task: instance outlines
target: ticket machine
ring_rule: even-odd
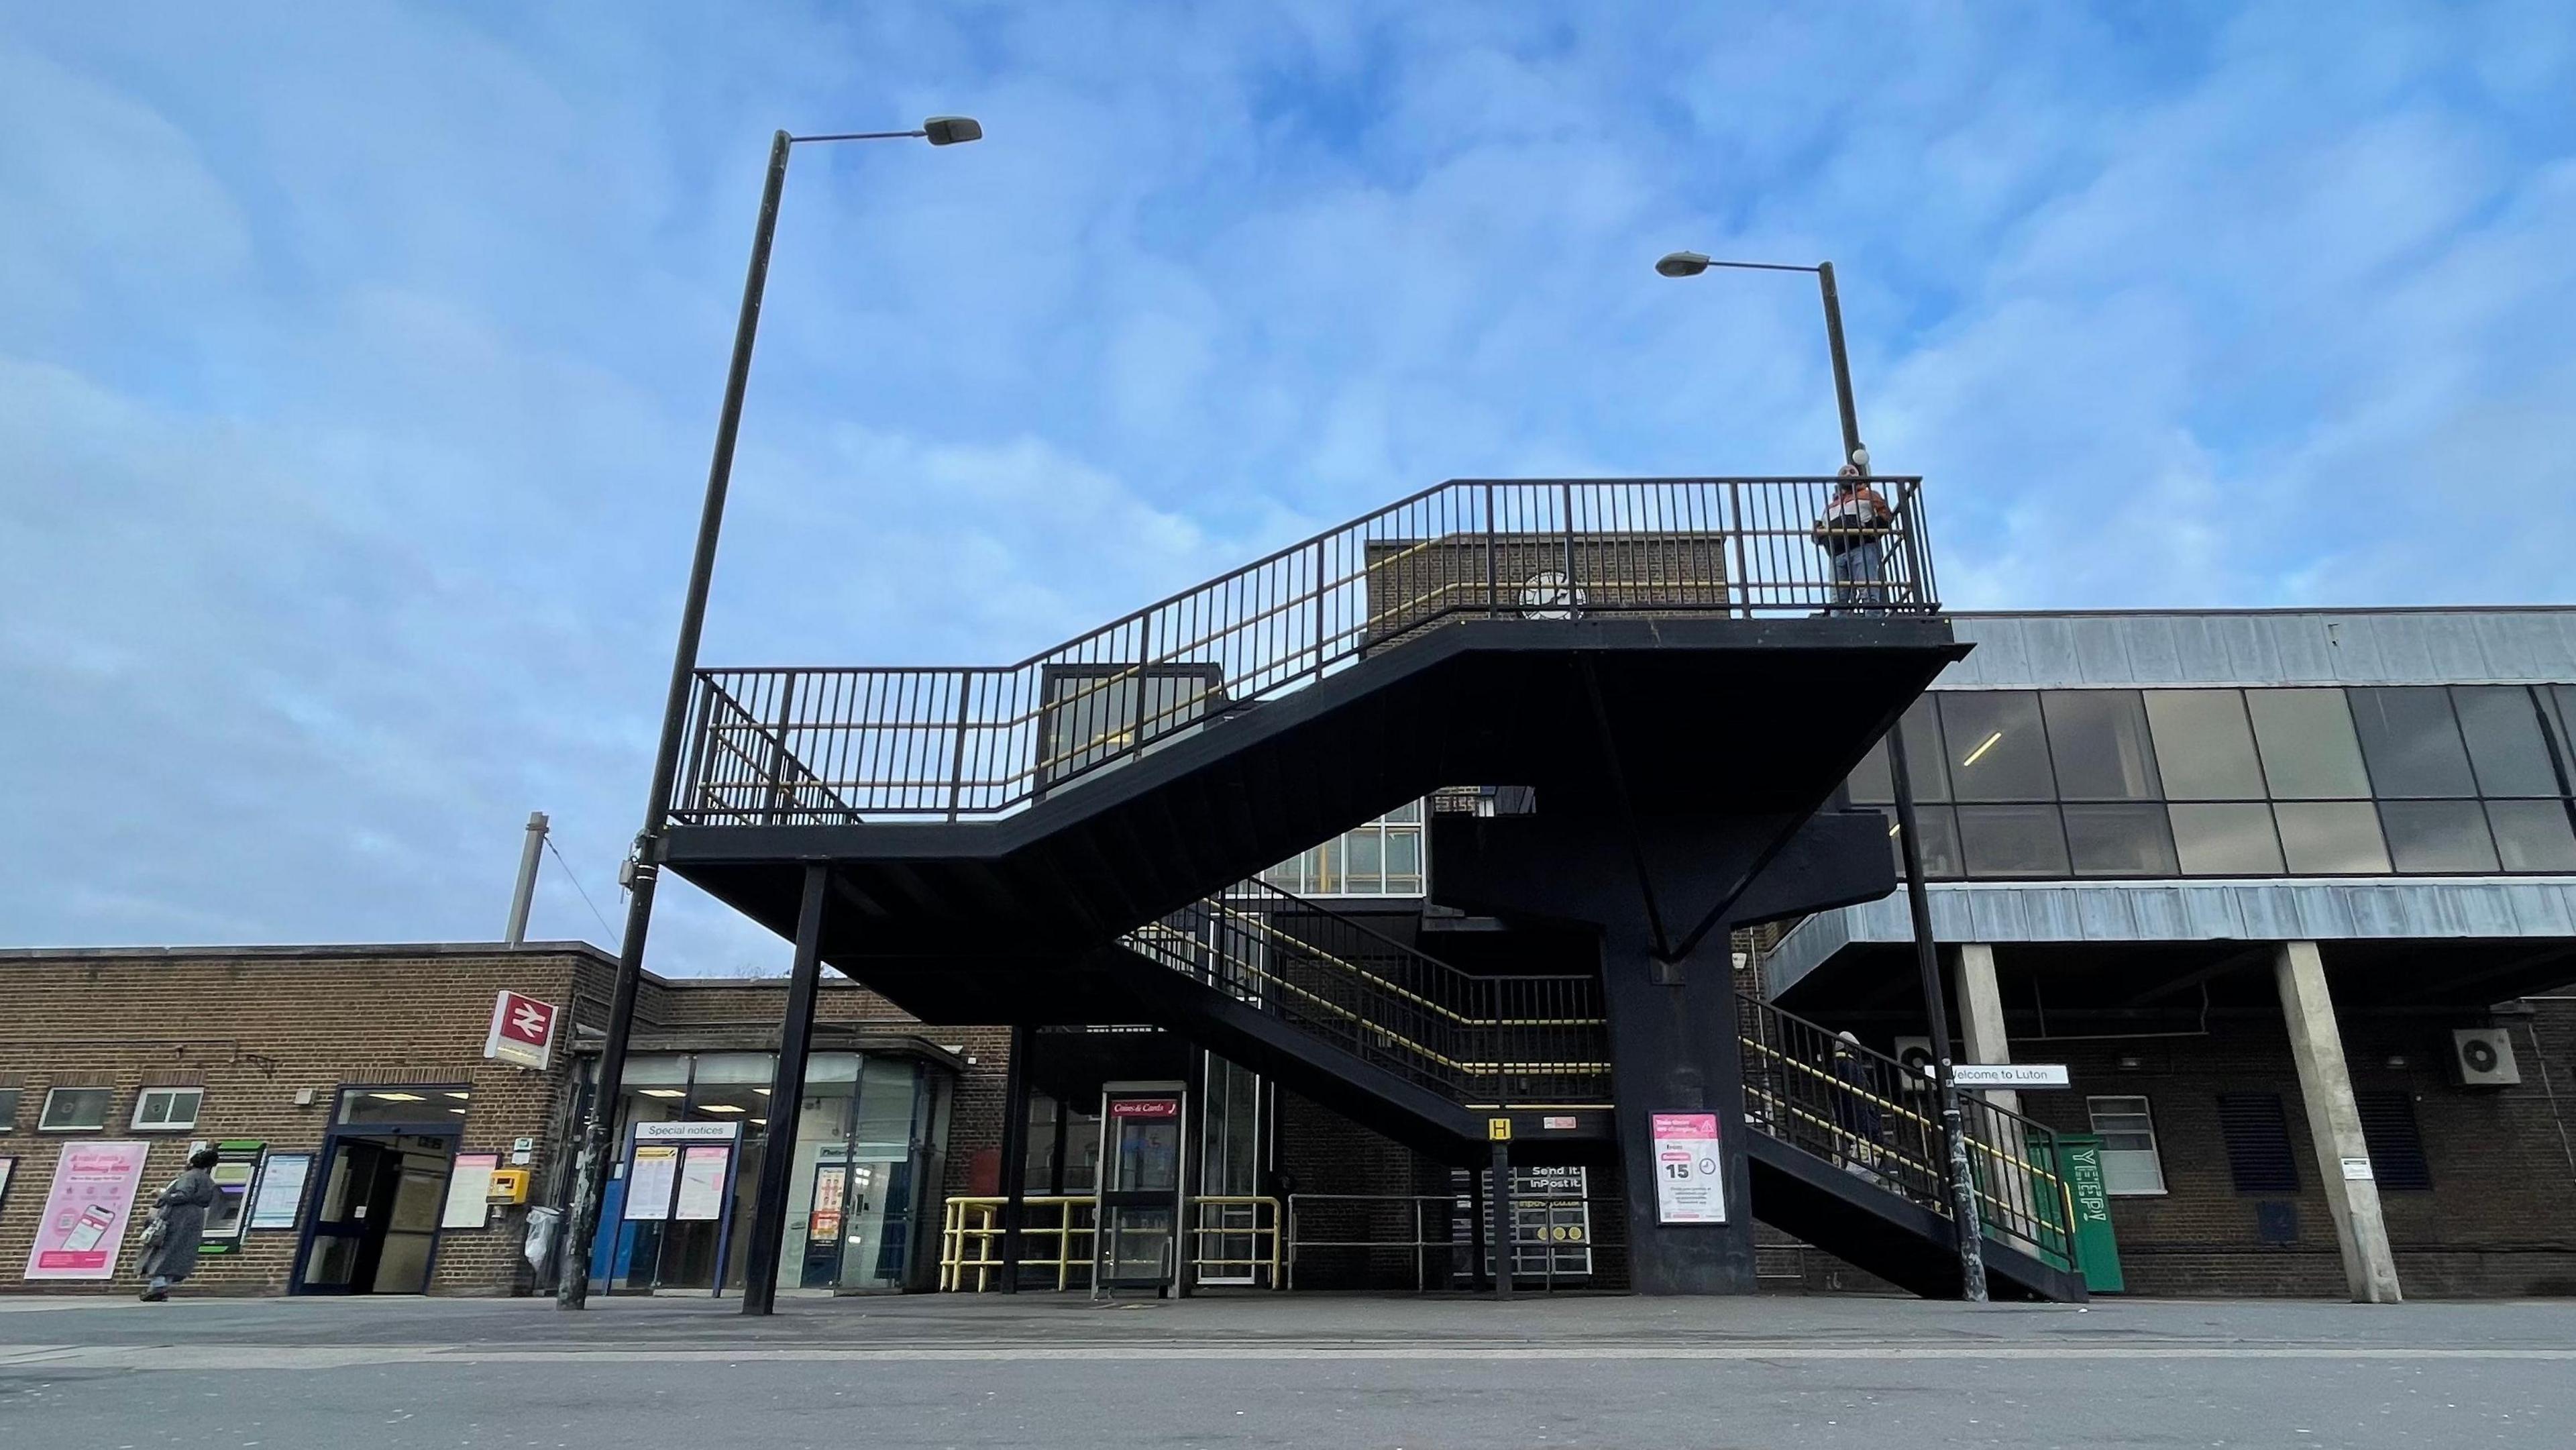
[[[1175,1281],[1179,1258],[1185,1176],[1184,1091],[1182,1083],[1109,1083],[1103,1093],[1101,1175],[1093,1280],[1096,1294],[1152,1289],[1159,1298],[1168,1295]]]

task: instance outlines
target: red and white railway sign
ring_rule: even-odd
[[[484,1057],[524,1067],[542,1069],[548,1066],[557,1013],[557,1007],[505,989],[498,994],[484,1051]]]

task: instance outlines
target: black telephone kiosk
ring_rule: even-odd
[[[1180,1252],[1186,1148],[1184,1136],[1183,1084],[1175,1083],[1113,1083],[1104,1088],[1100,1190],[1093,1273],[1095,1295],[1146,1289],[1166,1297],[1175,1282]]]

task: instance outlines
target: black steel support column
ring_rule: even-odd
[[[1888,732],[1888,753],[1918,970],[1934,1051],[1940,1119],[1947,1150],[1944,1174],[1956,1230],[1964,1301],[1987,1302],[1988,1290],[1982,1252],[1982,1228],[1955,1074],[1946,998],[1939,966],[1919,838],[1902,717]]]
[[[1488,1195],[1491,1217],[1490,1239],[1493,1245],[1493,1284],[1496,1297],[1507,1298],[1512,1294],[1514,1273],[1513,1252],[1514,1245],[1511,1171],[1507,1141],[1496,1140],[1492,1145],[1491,1164],[1491,1185]]]
[[[1018,1292],[1022,1254],[1026,1190],[1027,1133],[1030,1092],[1029,1070],[1038,1032],[1022,1024],[1012,1029],[1010,1053],[1006,1069],[1004,1119],[1000,1150],[999,1191],[1004,1200],[1001,1210],[1002,1245],[1001,1292]]]
[[[773,1313],[795,1163],[795,1149],[821,964],[820,949],[829,884],[827,867],[816,861],[805,866],[791,979],[768,1107],[768,1122],[752,1231],[745,1257],[743,1315],[765,1315]]]

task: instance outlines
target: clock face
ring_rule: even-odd
[[[1572,585],[1563,572],[1550,570],[1534,575],[1522,586],[1521,597],[1523,617],[1538,619],[1569,619],[1576,616],[1585,603],[1584,591]]]

